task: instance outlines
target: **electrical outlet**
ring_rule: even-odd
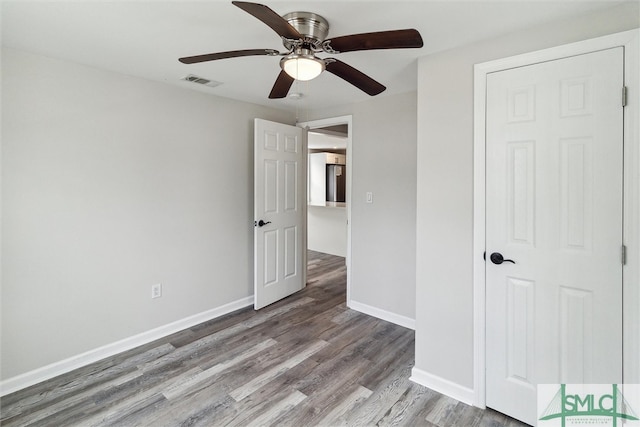
[[[157,284],[152,285],[151,292],[151,298],[158,298],[162,296],[162,285],[159,283]]]

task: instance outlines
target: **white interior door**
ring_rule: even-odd
[[[306,250],[305,185],[306,150],[303,144],[303,132],[301,128],[259,119],[255,119],[254,196],[255,225],[254,240],[254,306],[256,310],[266,306],[302,289],[305,285],[306,273],[304,250]]]
[[[486,172],[486,405],[532,425],[537,423],[536,404],[536,385],[546,383],[620,383],[622,379],[622,261],[623,109],[621,99],[623,83],[623,48],[611,49],[494,73],[487,76]],[[513,261],[496,264],[489,259],[493,252]]]

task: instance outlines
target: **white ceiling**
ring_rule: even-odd
[[[303,93],[302,99],[269,100],[267,96],[280,70],[277,57],[245,57],[188,65],[177,62],[179,57],[230,50],[249,49],[284,49],[276,33],[252,16],[231,4],[230,0],[172,1],[141,0],[135,1],[112,0],[52,1],[2,0],[2,41],[5,46],[72,61],[103,69],[163,82],[230,98],[281,108],[323,108],[366,100],[369,96],[330,73],[325,73],[310,82],[296,82],[290,91]],[[525,0],[495,1],[362,1],[270,1],[262,1],[281,15],[294,11],[311,11],[324,16],[330,24],[329,38],[349,34],[416,27],[422,35],[425,45],[423,49],[385,50],[340,54],[339,59],[357,68],[387,86],[387,90],[379,97],[416,90],[416,59],[427,54],[512,32],[522,28],[614,6],[622,2],[615,0],[590,1],[570,0],[559,1]],[[193,74],[223,83],[214,89],[179,80],[187,74]]]

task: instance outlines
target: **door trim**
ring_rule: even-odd
[[[347,246],[345,263],[346,263],[347,286],[346,291],[346,305],[351,308],[351,213],[352,209],[351,198],[352,166],[352,143],[353,127],[351,115],[301,122],[296,125],[302,127],[308,130],[311,129],[331,126],[344,124],[348,125],[347,145],[346,154],[346,192],[345,196],[347,213]],[[305,152],[308,153],[308,144],[306,136],[304,140],[305,148]],[[305,255],[307,242],[305,238]]]
[[[625,78],[629,98],[624,111],[624,170],[623,242],[627,247],[627,262],[623,269],[623,377],[625,382],[640,382],[640,331],[630,325],[640,324],[640,122],[640,69],[638,56],[640,29],[628,31],[520,55],[474,65],[474,196],[473,241],[474,337],[474,406],[486,408],[485,307],[485,264],[484,257],[486,238],[485,196],[486,192],[485,175],[486,125],[486,78],[489,73],[510,69],[616,47],[624,46]]]

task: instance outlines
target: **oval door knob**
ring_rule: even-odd
[[[261,227],[263,226],[271,223],[271,221],[268,221],[266,222],[262,220],[259,220],[258,222],[258,226]]]
[[[490,255],[490,259],[494,264],[499,265],[503,263],[504,262],[509,262],[515,264],[515,261],[508,259],[504,259],[503,255],[497,252],[495,252]]]

